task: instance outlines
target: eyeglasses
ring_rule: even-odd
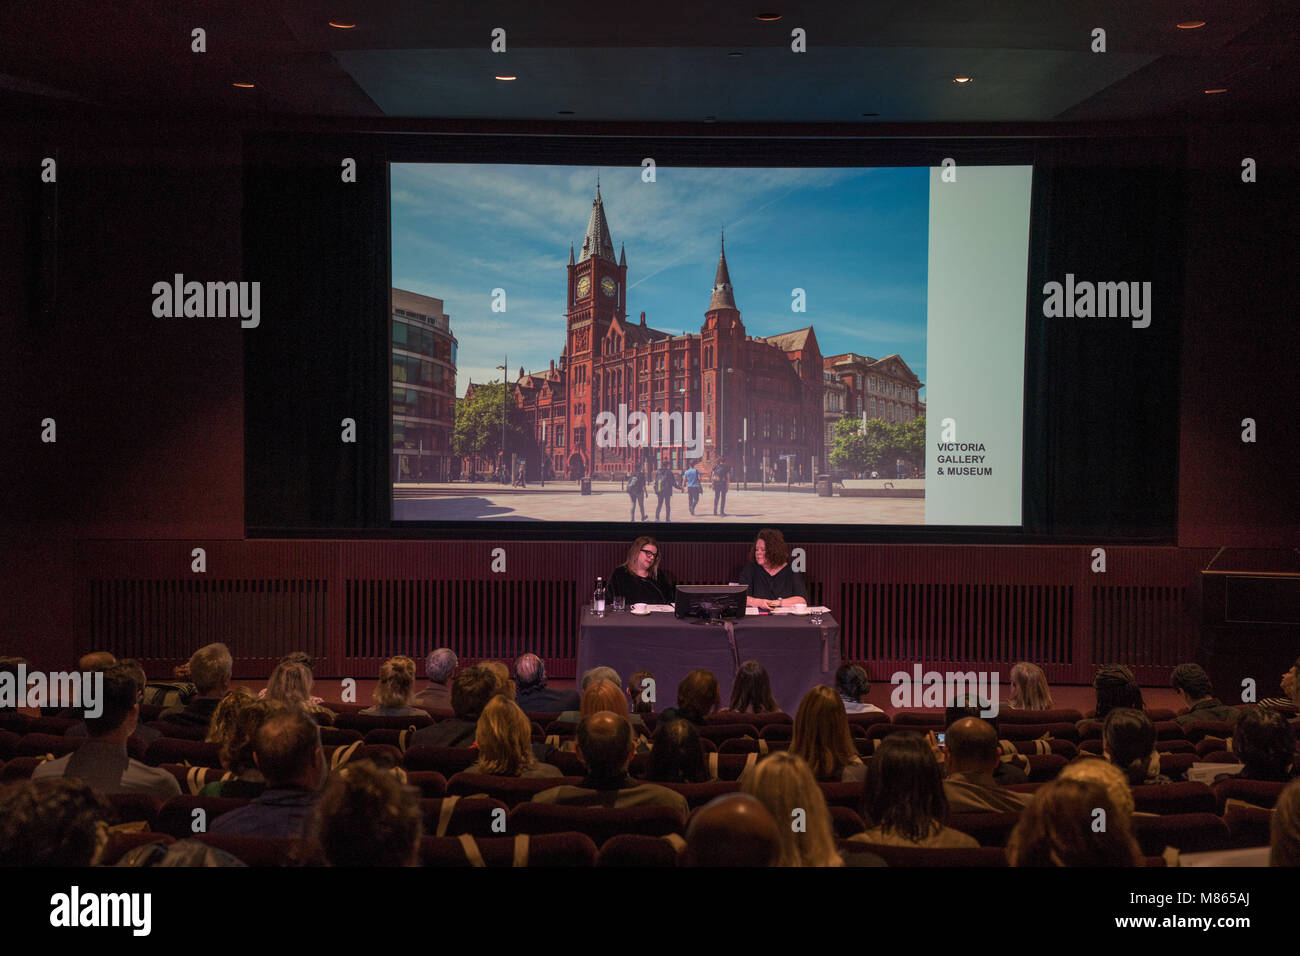
[[[649,556],[653,558],[657,558],[659,552],[651,550],[642,548],[641,553]]]

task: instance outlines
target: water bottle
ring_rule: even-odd
[[[598,577],[593,595],[592,606],[594,611],[597,616],[602,617],[605,615],[606,603],[606,588],[602,578]]]

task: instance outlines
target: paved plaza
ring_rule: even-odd
[[[516,521],[628,522],[631,501],[617,483],[594,481],[591,496],[580,495],[577,482],[562,481],[520,490],[487,483],[399,484],[394,489],[393,519],[399,521],[442,521],[493,519]],[[925,520],[925,498],[815,496],[807,485],[787,491],[785,485],[768,485],[766,490],[751,482],[748,491],[736,485],[727,493],[727,517],[712,515],[713,491],[705,489],[693,517],[689,512],[687,494],[678,491],[671,498],[673,523],[866,524],[897,525],[923,525]],[[646,494],[647,524],[655,522],[656,496]],[[899,488],[924,489],[924,480],[892,481]],[[636,522],[642,521],[638,508]]]

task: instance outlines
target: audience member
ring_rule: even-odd
[[[143,755],[149,744],[163,736],[161,731],[137,722],[137,725],[128,742],[128,749],[138,757]],[[124,659],[119,663],[128,669],[142,688],[147,687],[147,678],[144,670],[137,660]],[[80,719],[66,730],[64,736],[69,737],[85,737],[89,734],[82,710],[76,713]],[[83,665],[95,655],[86,655],[80,660]],[[112,655],[104,655],[111,658]]]
[[[975,848],[979,845],[973,837],[942,825],[948,809],[940,767],[930,746],[920,734],[902,731],[882,739],[867,769],[861,814],[869,829],[849,839],[871,844],[948,848]]]
[[[516,697],[516,686],[514,680],[510,676],[509,669],[503,662],[488,660],[480,662],[478,666],[485,669],[492,674],[496,684],[495,693],[504,696],[513,701]]]
[[[14,686],[18,685],[20,672],[25,670],[28,666],[28,662],[25,658],[17,657],[0,657],[0,674],[9,674]],[[40,718],[42,715],[40,707],[19,707],[16,703],[0,706],[0,714],[14,714]]]
[[[607,680],[611,681],[617,685],[621,686],[621,678],[617,671],[607,666],[598,666],[588,670],[583,676],[581,682],[581,690],[585,691],[591,683],[600,680]]]
[[[255,735],[253,747],[254,761],[266,779],[266,789],[249,804],[218,817],[210,823],[209,832],[219,835],[271,837],[298,837],[319,795],[319,789],[326,772],[319,727],[301,705],[276,708],[267,717]]]
[[[949,727],[964,718],[976,718],[988,724],[999,739],[999,758],[997,766],[993,772],[994,783],[1000,788],[1028,782],[1028,760],[1017,752],[1014,743],[1000,739],[998,715],[984,716],[985,708],[972,704],[968,704],[962,699],[946,707],[944,724]],[[932,740],[932,748],[943,757],[942,749],[936,740]],[[933,733],[926,736],[933,737]]]
[[[219,701],[213,712],[205,738],[205,742],[214,743],[221,743],[231,735],[239,714],[248,706],[257,700],[246,688],[240,687],[229,692]]]
[[[994,772],[1000,762],[997,733],[989,723],[976,717],[964,717],[947,728],[944,748],[947,758],[947,776],[943,783],[943,789],[951,813],[982,812],[1020,812],[1029,801],[1026,795],[1004,789],[995,782]]]
[[[426,658],[426,674],[429,681],[428,686],[416,695],[415,703],[429,710],[447,710],[451,708],[450,697],[450,682],[458,663],[457,655],[449,648],[441,647],[429,652]]]
[[[1278,798],[1271,820],[1271,843],[1270,866],[1279,866],[1293,867],[1300,866],[1300,779],[1290,783]],[[5,815],[0,811],[0,821]]]
[[[1091,717],[1086,717],[1077,724],[1078,728],[1081,732],[1095,726],[1099,727],[1111,710],[1118,708],[1125,708],[1143,710],[1145,706],[1140,689],[1131,670],[1123,665],[1114,664],[1101,667],[1094,677],[1093,684],[1096,697],[1095,714]]]
[[[818,781],[860,782],[864,779],[865,767],[853,743],[844,707],[839,695],[826,685],[818,685],[805,695],[796,714],[789,752],[803,758]]]
[[[428,711],[412,706],[412,698],[415,675],[415,663],[410,657],[396,656],[386,661],[380,668],[378,683],[374,691],[374,705],[359,711],[363,716],[428,717]]]
[[[478,721],[486,705],[497,692],[496,678],[490,670],[477,665],[462,669],[454,679],[451,692],[451,706],[455,716],[419,730],[411,737],[410,746],[455,747],[469,747],[474,743]]]
[[[1023,813],[1008,842],[1007,853],[1011,867],[1129,867],[1141,865],[1141,854],[1128,818],[1113,805],[1105,788],[1099,784],[1077,779],[1057,779],[1042,785]],[[1103,818],[1106,826],[1100,828],[1097,822]],[[1104,811],[1104,818],[1098,814],[1098,810]]]
[[[702,725],[707,715],[717,710],[721,702],[718,683],[714,674],[708,670],[697,669],[689,672],[677,687],[677,706],[673,714],[688,720],[697,725]]]
[[[531,744],[531,725],[526,715],[515,702],[498,694],[489,700],[477,722],[475,737],[480,756],[465,772],[507,777],[539,778],[564,776],[557,767],[539,761],[534,754]]]
[[[780,824],[760,801],[747,794],[728,794],[715,799],[694,814],[686,835],[685,865],[693,867],[766,867],[775,865],[781,854]]]
[[[807,764],[800,757],[784,752],[776,752],[758,762],[741,783],[742,791],[755,797],[767,808],[776,822],[781,848],[776,865],[788,867],[836,867],[844,865],[837,848],[831,818],[824,796]]]
[[[587,769],[587,776],[576,786],[566,785],[543,791],[533,797],[533,801],[570,805],[620,807],[651,805],[668,806],[678,811],[684,821],[688,812],[686,800],[678,793],[653,783],[638,783],[627,774],[627,768],[635,752],[635,744],[631,726],[625,714],[602,712],[583,719],[577,731],[577,755]]]
[[[543,660],[535,654],[527,653],[515,660],[516,702],[525,713],[559,714],[565,711],[579,710],[581,698],[577,691],[552,689],[548,688],[546,671]]]
[[[270,675],[264,699],[273,706],[299,707],[320,726],[332,726],[336,715],[312,696],[313,682],[312,670],[305,664],[291,661],[281,661]]]
[[[1170,783],[1170,778],[1160,773],[1160,759],[1155,747],[1157,737],[1155,727],[1143,711],[1127,708],[1116,708],[1109,712],[1103,728],[1103,746],[1106,757],[1125,773],[1131,785]]]
[[[1284,695],[1280,698],[1267,698],[1259,702],[1260,706],[1268,709],[1275,710],[1290,718],[1295,718],[1300,711],[1300,680],[1296,680],[1300,672],[1300,658],[1298,658],[1282,676],[1280,685]]]
[[[390,773],[364,760],[345,766],[331,776],[322,791],[309,821],[304,842],[309,847],[308,856],[317,856],[327,865],[338,867],[404,867],[417,865],[422,831],[422,819],[417,798]]]
[[[712,779],[708,769],[706,754],[697,729],[691,722],[679,717],[671,717],[659,721],[656,727],[646,772],[641,776],[644,780],[661,783],[700,783]]]
[[[844,663],[838,667],[835,675],[836,687],[847,714],[870,713],[883,713],[881,708],[860,699],[870,691],[870,683],[865,669],[860,666]]]
[[[657,693],[655,678],[653,673],[647,670],[638,670],[632,674],[628,681],[626,691],[632,704],[632,712],[639,715],[654,713]]]
[[[1127,820],[1131,820],[1135,814],[1135,803],[1131,788],[1126,775],[1118,767],[1106,760],[1098,757],[1090,757],[1076,760],[1063,769],[1057,779],[1082,781],[1100,786],[1105,790],[1114,808]]]
[[[38,765],[32,775],[33,779],[64,777],[78,778],[103,793],[140,792],[150,794],[162,801],[181,794],[175,776],[128,757],[127,743],[138,723],[140,698],[144,686],[138,682],[135,671],[129,665],[117,664],[104,671],[100,715],[86,718],[88,738],[78,749],[63,757]]]
[[[1011,693],[1008,703],[1012,709],[1027,711],[1045,711],[1054,709],[1054,702],[1044,673],[1038,665],[1022,661],[1013,665],[1010,674]]]
[[[1188,709],[1188,713],[1173,718],[1183,729],[1206,722],[1236,722],[1239,710],[1223,703],[1213,696],[1213,688],[1209,676],[1199,664],[1186,663],[1176,666],[1171,674],[1171,685]]]
[[[1296,737],[1294,730],[1283,714],[1273,710],[1252,708],[1241,713],[1237,721],[1233,739],[1234,749],[1244,766],[1237,778],[1277,782],[1288,782],[1295,775]]]
[[[160,720],[179,725],[209,727],[213,713],[220,701],[229,691],[233,663],[230,651],[224,643],[212,643],[200,648],[189,660],[186,671],[197,690],[197,696],[179,711],[162,711]]]
[[[95,864],[107,843],[108,835],[104,820],[112,811],[90,785],[74,779],[34,779],[10,784],[0,789],[0,867],[83,867]]]
[[[271,704],[242,693],[233,692],[225,697],[214,716],[214,728],[225,707],[234,712],[224,728],[220,737],[215,739],[209,733],[209,740],[220,744],[219,757],[222,768],[235,776],[231,779],[215,781],[204,786],[200,795],[236,798],[254,799],[266,790],[266,779],[254,760],[254,742],[258,731],[274,709]]]
[[[730,702],[726,710],[737,713],[754,714],[778,713],[781,712],[772,695],[770,679],[767,671],[758,660],[748,660],[743,663],[735,674]]]

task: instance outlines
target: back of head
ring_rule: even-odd
[[[729,707],[733,711],[760,713],[774,712],[778,709],[772,694],[769,674],[758,660],[749,660],[744,662],[736,672]]]
[[[101,830],[100,823],[111,811],[91,787],[74,778],[47,778],[17,782],[0,788],[0,862],[3,866],[80,867],[91,865],[106,842],[107,832]]]
[[[846,663],[840,665],[835,674],[836,688],[842,697],[857,700],[869,692],[870,685],[867,673],[862,667]]]
[[[578,727],[576,743],[578,754],[592,776],[609,776],[617,773],[627,765],[633,754],[633,744],[630,724],[625,715],[609,712],[601,712],[583,719]]]
[[[311,785],[310,776],[316,756],[321,750],[320,732],[318,726],[301,707],[280,707],[269,714],[255,735],[253,748],[257,765],[266,779],[269,788],[301,784]]]
[[[655,701],[647,698],[646,691],[653,686],[655,681],[654,674],[647,670],[638,670],[632,674],[628,681],[627,692],[632,703],[632,712],[639,714],[648,714],[655,712]]]
[[[1101,667],[1095,675],[1093,683],[1096,694],[1096,720],[1104,720],[1111,710],[1117,708],[1144,709],[1144,704],[1140,689],[1131,670],[1123,665],[1113,664]]]
[[[583,693],[580,706],[580,715],[584,718],[603,711],[623,714],[628,712],[627,699],[617,684],[608,680],[599,680],[588,686]]]
[[[451,688],[451,705],[456,716],[463,720],[477,720],[488,702],[496,692],[497,688],[496,676],[490,671],[480,666],[472,666],[464,669],[456,675]]]
[[[1135,802],[1128,779],[1125,773],[1109,761],[1095,757],[1082,757],[1069,764],[1060,773],[1058,779],[1074,780],[1097,785],[1104,789],[1116,811],[1130,821],[1135,810]]]
[[[945,746],[949,761],[949,772],[992,772],[998,761],[998,736],[991,724],[977,717],[964,717],[950,725],[946,731]]]
[[[221,741],[219,756],[222,767],[238,776],[255,769],[254,748],[257,733],[267,718],[276,708],[270,702],[250,698],[240,709],[229,732]]]
[[[1015,704],[1022,710],[1051,710],[1055,705],[1044,673],[1038,665],[1022,661],[1013,665],[1010,676]]]
[[[486,670],[492,675],[495,682],[495,693],[504,695],[513,700],[515,696],[515,686],[510,677],[509,669],[504,663],[497,661],[483,661],[477,666]]]
[[[686,836],[686,865],[696,867],[762,867],[775,865],[781,850],[779,825],[760,801],[747,794],[729,794],[712,801],[693,815]]]
[[[422,828],[422,819],[416,798],[401,785],[393,774],[378,768],[371,762],[363,760],[347,765],[331,776],[323,790],[307,832],[309,841],[318,845],[326,862],[333,866],[410,866],[416,863]]]
[[[309,702],[313,686],[312,674],[309,668],[302,663],[281,661],[274,670],[268,680],[266,699],[270,701],[288,706],[303,706]]]
[[[520,690],[524,690],[536,687],[546,687],[546,675],[543,661],[537,654],[527,653],[518,658],[515,662],[515,679]]]
[[[758,762],[744,777],[741,784],[742,791],[755,797],[767,808],[778,825],[781,847],[778,866],[841,866],[842,860],[837,850],[830,814],[823,794],[807,764],[799,757],[779,751]]]
[[[409,706],[413,690],[415,674],[413,661],[407,657],[393,657],[380,666],[379,680],[374,693],[375,701],[379,706],[387,708],[397,708]]]
[[[196,686],[200,695],[208,696],[224,688],[228,683],[231,677],[233,663],[231,653],[224,643],[212,643],[200,648],[190,659],[188,663],[190,678]]]
[[[617,671],[610,667],[606,666],[599,666],[586,671],[582,677],[581,686],[581,690],[585,691],[592,683],[601,680],[609,680],[616,684],[621,686],[621,680]]]
[[[256,700],[246,689],[241,687],[228,693],[220,699],[212,714],[205,740],[210,743],[223,743],[233,734],[239,715]]]
[[[130,665],[116,664],[103,672],[103,689],[101,697],[101,711],[98,717],[85,716],[88,737],[100,737],[108,734],[120,728],[139,701],[144,687],[138,683],[135,670]]]
[[[1116,708],[1109,713],[1103,726],[1103,743],[1110,760],[1125,773],[1132,784],[1140,784],[1147,778],[1147,771],[1156,742],[1156,731],[1153,724],[1144,712],[1130,708]]]
[[[426,673],[429,680],[438,683],[446,683],[455,671],[458,661],[456,654],[449,648],[442,647],[433,650],[426,656]]]
[[[1213,695],[1212,683],[1208,674],[1200,665],[1193,663],[1184,663],[1175,667],[1171,674],[1171,685],[1174,690],[1186,693],[1189,699],[1194,702]]]
[[[959,698],[945,708],[945,716],[944,723],[947,728],[963,718],[976,718],[985,722],[993,729],[995,737],[999,736],[1000,715],[983,716],[982,708],[977,705],[967,704],[964,698]]]
[[[480,754],[479,759],[483,772],[496,775],[514,776],[528,769],[535,761],[531,748],[531,723],[517,704],[505,697],[498,695],[492,697],[485,706],[476,726],[476,741]]]
[[[1284,866],[1291,867],[1300,866],[1300,779],[1289,784],[1278,798],[1271,822],[1271,845],[1270,866]],[[0,812],[0,820],[4,816]]]
[[[688,783],[703,782],[708,779],[705,753],[698,731],[690,721],[680,718],[671,718],[657,723],[645,779],[658,782]]]
[[[836,780],[844,767],[853,761],[858,754],[853,744],[843,703],[837,693],[825,685],[817,685],[805,695],[796,714],[789,751],[805,760],[817,780]]]
[[[917,733],[904,732],[889,735],[879,742],[872,760],[867,764],[862,810],[868,826],[876,826],[914,841],[922,840],[937,831],[947,813],[947,804],[938,760],[925,739]]]
[[[1295,758],[1296,742],[1295,732],[1287,719],[1280,713],[1271,709],[1253,708],[1241,713],[1236,723],[1233,738],[1234,749],[1245,766],[1243,773],[1253,776],[1280,778],[1288,774]]]
[[[717,679],[713,673],[704,669],[697,669],[689,672],[677,687],[677,707],[682,716],[696,723],[702,723],[705,717],[720,705],[720,697]]]
[[[1058,778],[1043,785],[1023,812],[1008,842],[1007,852],[1010,865],[1021,867],[1130,867],[1140,864],[1141,855],[1127,818],[1114,807],[1106,791],[1101,785],[1082,780]]]
[[[85,654],[78,660],[78,670],[85,672],[103,671],[117,663],[115,656],[111,653],[106,651],[98,651]]]

